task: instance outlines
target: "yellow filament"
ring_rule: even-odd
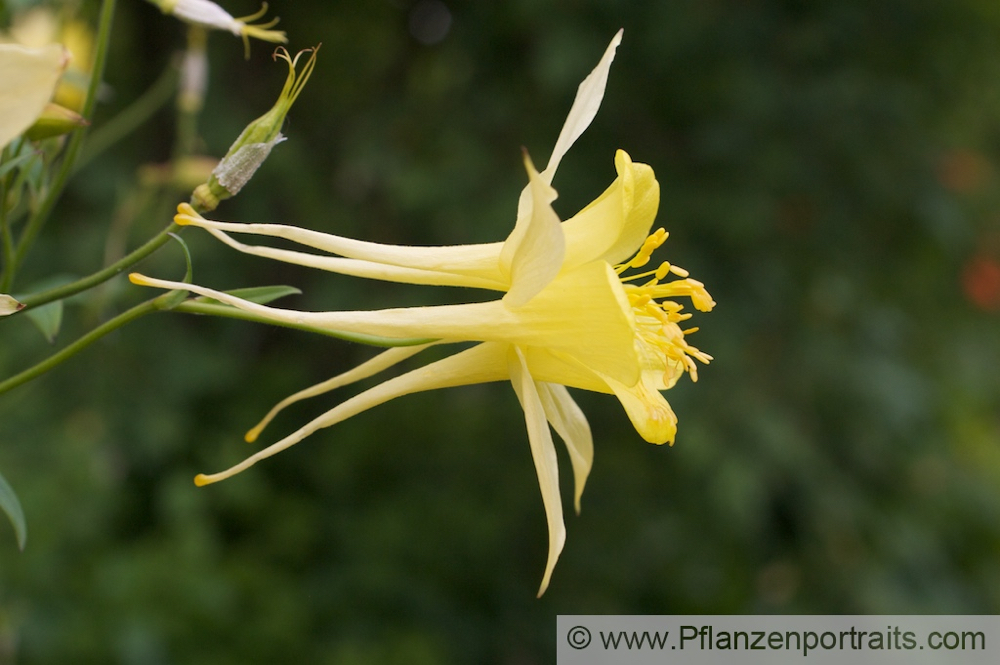
[[[676,324],[691,318],[691,313],[683,312],[683,305],[665,298],[690,297],[696,309],[709,312],[716,304],[701,282],[690,278],[688,271],[665,261],[655,270],[626,276],[622,274],[630,269],[643,267],[649,263],[652,253],[664,243],[669,234],[661,227],[648,237],[632,259],[616,266],[615,270],[622,282],[636,318],[639,338],[646,344],[660,352],[666,361],[667,369],[664,373],[663,383],[669,384],[677,367],[689,373],[693,381],[697,381],[697,366],[695,360],[708,364],[712,357],[687,343],[685,336],[698,331],[697,326],[683,330]],[[661,283],[670,273],[681,278]],[[641,285],[631,283],[648,277],[653,277]]]
[[[265,23],[256,25],[249,25],[249,23],[264,16],[269,8],[267,2],[263,2],[260,10],[251,15],[235,19],[237,23],[241,24],[240,32],[245,48],[245,57],[249,60],[250,50],[249,38],[252,37],[274,43],[287,43],[287,36],[284,31],[270,30],[281,20],[277,17]]]

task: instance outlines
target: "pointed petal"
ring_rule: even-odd
[[[564,271],[593,260],[603,260],[613,265],[623,262],[635,254],[649,234],[656,216],[659,202],[659,185],[652,170],[648,165],[632,162],[628,154],[619,149],[614,157],[618,177],[607,190],[585,208],[562,224],[567,246]]]
[[[60,44],[53,44],[37,49],[29,48],[16,44],[0,44],[0,149],[33,124],[51,98],[55,87],[68,62],[68,54]]]
[[[499,271],[500,243],[429,247],[387,245],[357,240],[287,225],[230,223],[207,220],[196,213],[186,204],[182,204],[174,220],[179,224],[198,226],[219,231],[250,234],[280,238],[336,255],[385,265],[469,278],[469,282],[458,280],[450,283],[480,287],[480,283],[499,284],[505,290],[509,280]],[[271,257],[283,260],[303,256],[276,254]],[[247,245],[232,245],[241,251],[253,253]],[[331,267],[315,266],[339,272],[334,262]],[[492,285],[483,288],[497,288]],[[420,283],[436,283],[428,281]]]
[[[589,424],[584,414],[563,385],[536,381],[538,392],[547,419],[563,440],[569,453],[574,473],[574,505],[576,513],[580,513],[580,503],[585,484],[593,463],[593,440]]]
[[[510,287],[503,300],[508,307],[516,308],[524,305],[548,285],[561,269],[565,253],[565,242],[559,218],[551,207],[551,203],[556,197],[556,192],[547,184],[541,180],[529,157],[525,153],[525,167],[528,173],[532,199],[532,206],[523,232],[516,238],[512,235],[505,244],[502,256],[510,256],[509,272],[510,276]],[[516,243],[512,250],[507,246],[512,242]]]
[[[199,474],[194,481],[200,486],[226,479],[248,468],[256,463],[288,448],[320,429],[334,425],[371,408],[407,394],[442,388],[503,380],[508,378],[507,357],[507,345],[488,343],[479,345],[386,381],[347,400],[288,436],[253,455],[227,470],[211,475]]]
[[[576,97],[555,145],[551,156],[542,177],[550,184],[562,158],[573,144],[589,126],[596,115],[604,96],[610,67],[623,34],[623,30],[619,30],[613,38],[595,69],[579,85]]]
[[[245,438],[248,443],[256,440],[261,432],[279,412],[288,406],[299,401],[316,396],[372,376],[422,351],[432,345],[428,344],[415,346],[390,348],[349,371],[345,372],[325,381],[291,395],[275,405],[257,425],[247,432]]]
[[[563,518],[558,478],[557,458],[544,410],[536,385],[528,371],[523,355],[518,348],[511,346],[508,356],[508,362],[511,381],[525,414],[532,457],[535,465],[547,520],[549,536],[549,547],[545,571],[538,593],[539,598],[544,592],[549,584],[552,572],[565,543],[566,533]]]

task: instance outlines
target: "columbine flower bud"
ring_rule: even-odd
[[[166,14],[170,14],[183,21],[210,29],[224,30],[243,38],[248,53],[249,51],[249,38],[253,37],[265,41],[276,43],[287,43],[286,32],[269,29],[278,23],[278,17],[264,24],[250,25],[249,23],[263,17],[269,6],[264,2],[260,11],[250,16],[235,18],[217,4],[208,0],[149,0]]]
[[[24,134],[27,139],[35,141],[68,133],[80,127],[88,126],[89,122],[78,113],[62,106],[50,102],[45,107],[40,115]]]
[[[270,154],[271,149],[285,138],[280,132],[285,117],[313,71],[318,47],[299,52],[293,59],[282,46],[274,54],[275,59],[280,58],[288,63],[289,71],[284,87],[275,105],[266,113],[249,124],[240,135],[214,170],[207,183],[198,186],[192,194],[191,205],[202,211],[213,211],[220,201],[236,195]],[[296,72],[297,61],[306,52],[311,54],[300,73]]]

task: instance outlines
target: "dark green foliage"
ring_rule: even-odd
[[[293,51],[323,42],[317,69],[289,117],[282,142],[246,189],[216,212],[223,219],[284,222],[386,243],[445,244],[501,240],[510,230],[522,184],[521,145],[544,164],[579,83],[619,27],[626,30],[601,112],[556,175],[557,210],[567,218],[611,183],[616,147],[653,166],[663,189],[659,220],[672,234],[660,254],[705,283],[719,304],[715,312],[696,316],[693,343],[717,358],[694,385],[684,379],[668,396],[681,421],[673,449],[642,443],[612,396],[579,395],[594,430],[597,457],[580,516],[567,515],[568,543],[545,597],[533,598],[545,564],[545,522],[522,415],[509,385],[489,385],[405,397],[314,436],[232,480],[198,490],[192,476],[225,468],[253,450],[240,437],[275,401],[365,360],[374,350],[299,332],[216,319],[157,313],[103,340],[78,359],[0,399],[0,469],[20,494],[32,537],[22,555],[6,522],[0,524],[0,663],[8,649],[23,663],[550,663],[557,613],[998,613],[1000,601],[1000,288],[989,276],[1000,259],[1000,11],[993,0],[784,0],[711,0],[446,2],[454,20],[443,42],[426,47],[409,34],[410,2],[272,2]],[[129,187],[136,164],[168,159],[167,117],[101,157],[75,179],[33,258],[77,275],[97,268],[115,194]],[[196,230],[185,232],[199,282],[218,289],[290,283],[305,292],[280,304],[311,309],[400,306],[480,298],[482,294],[368,283],[241,256]],[[271,105],[287,71],[258,43],[248,64],[238,39],[214,33],[212,85],[200,130],[210,154],[222,155],[243,126]],[[104,118],[141,93],[182,43],[182,29],[146,3],[121,2],[108,78],[115,93]],[[0,376],[9,376],[49,349],[24,318],[1,322]],[[290,408],[260,439],[267,444],[354,393],[348,389]],[[59,339],[72,339],[97,319],[93,306],[70,302]],[[141,266],[146,274],[177,278],[184,270],[179,251],[168,248]],[[139,220],[133,243],[164,226],[169,217]],[[117,280],[118,308],[148,294]],[[564,497],[572,496],[568,458],[562,455]],[[233,0],[226,7],[239,16],[256,6]]]

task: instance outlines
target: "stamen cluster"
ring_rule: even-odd
[[[710,311],[716,304],[702,283],[689,277],[688,271],[664,261],[654,270],[622,277],[627,270],[646,266],[650,260],[652,253],[664,243],[669,234],[664,228],[659,228],[645,240],[642,246],[631,260],[614,267],[621,280],[635,317],[639,339],[645,346],[662,355],[666,362],[666,368],[663,379],[665,385],[672,385],[676,377],[676,370],[688,371],[693,381],[697,381],[697,366],[694,359],[706,364],[713,358],[687,343],[685,336],[698,331],[697,327],[682,330],[678,324],[692,317],[691,313],[682,313],[683,305],[665,298],[688,297],[699,311]],[[653,278],[641,284],[628,283],[651,276]],[[663,282],[670,273],[681,278]]]

